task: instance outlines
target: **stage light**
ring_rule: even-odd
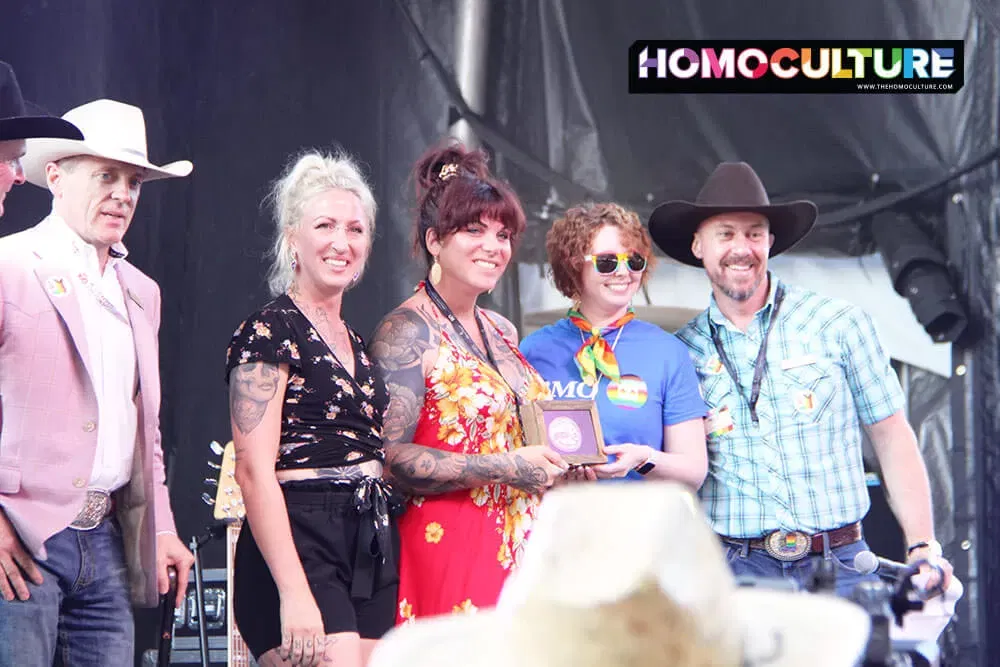
[[[955,290],[944,254],[936,246],[909,214],[888,211],[874,215],[871,224],[872,234],[891,277],[895,291],[907,299],[916,318],[935,342],[955,342],[968,327],[968,315]]]

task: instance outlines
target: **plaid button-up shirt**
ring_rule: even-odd
[[[699,495],[717,533],[737,538],[756,538],[775,530],[827,531],[861,520],[870,508],[863,467],[861,424],[875,424],[904,407],[903,391],[869,316],[852,304],[784,284],[785,295],[767,342],[765,371],[757,405],[758,424],[754,424],[749,407],[755,362],[773,309],[778,280],[772,275],[769,299],[743,333],[723,316],[713,297],[708,308],[676,334],[689,347],[709,412],[709,473]],[[710,324],[718,329],[721,345],[738,373],[740,388],[736,387],[713,344]]]

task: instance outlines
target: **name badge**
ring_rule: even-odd
[[[728,406],[721,406],[723,407],[711,409],[705,421],[706,429],[706,433],[709,438],[716,438],[733,431],[735,427],[731,412]]]
[[[781,366],[782,370],[787,370],[816,363],[817,359],[815,355],[809,354],[798,357],[786,359],[781,362]]]

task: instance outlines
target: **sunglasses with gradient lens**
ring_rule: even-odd
[[[596,270],[600,274],[613,274],[617,271],[622,262],[627,262],[628,270],[634,273],[639,273],[644,271],[646,267],[646,258],[640,254],[635,252],[630,254],[626,253],[605,253],[585,256],[585,259],[592,262]]]

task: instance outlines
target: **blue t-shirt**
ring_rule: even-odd
[[[686,346],[675,336],[650,323],[634,319],[620,329],[604,332],[605,338],[614,349],[622,378],[617,384],[600,374],[598,385],[588,386],[582,382],[574,356],[584,341],[584,333],[565,318],[525,337],[520,343],[521,352],[545,380],[555,399],[592,399],[596,401],[605,443],[609,445],[626,443],[643,444],[662,451],[664,427],[705,416],[707,410],[699,389],[698,378]],[[642,479],[641,475],[631,470],[627,478]]]

